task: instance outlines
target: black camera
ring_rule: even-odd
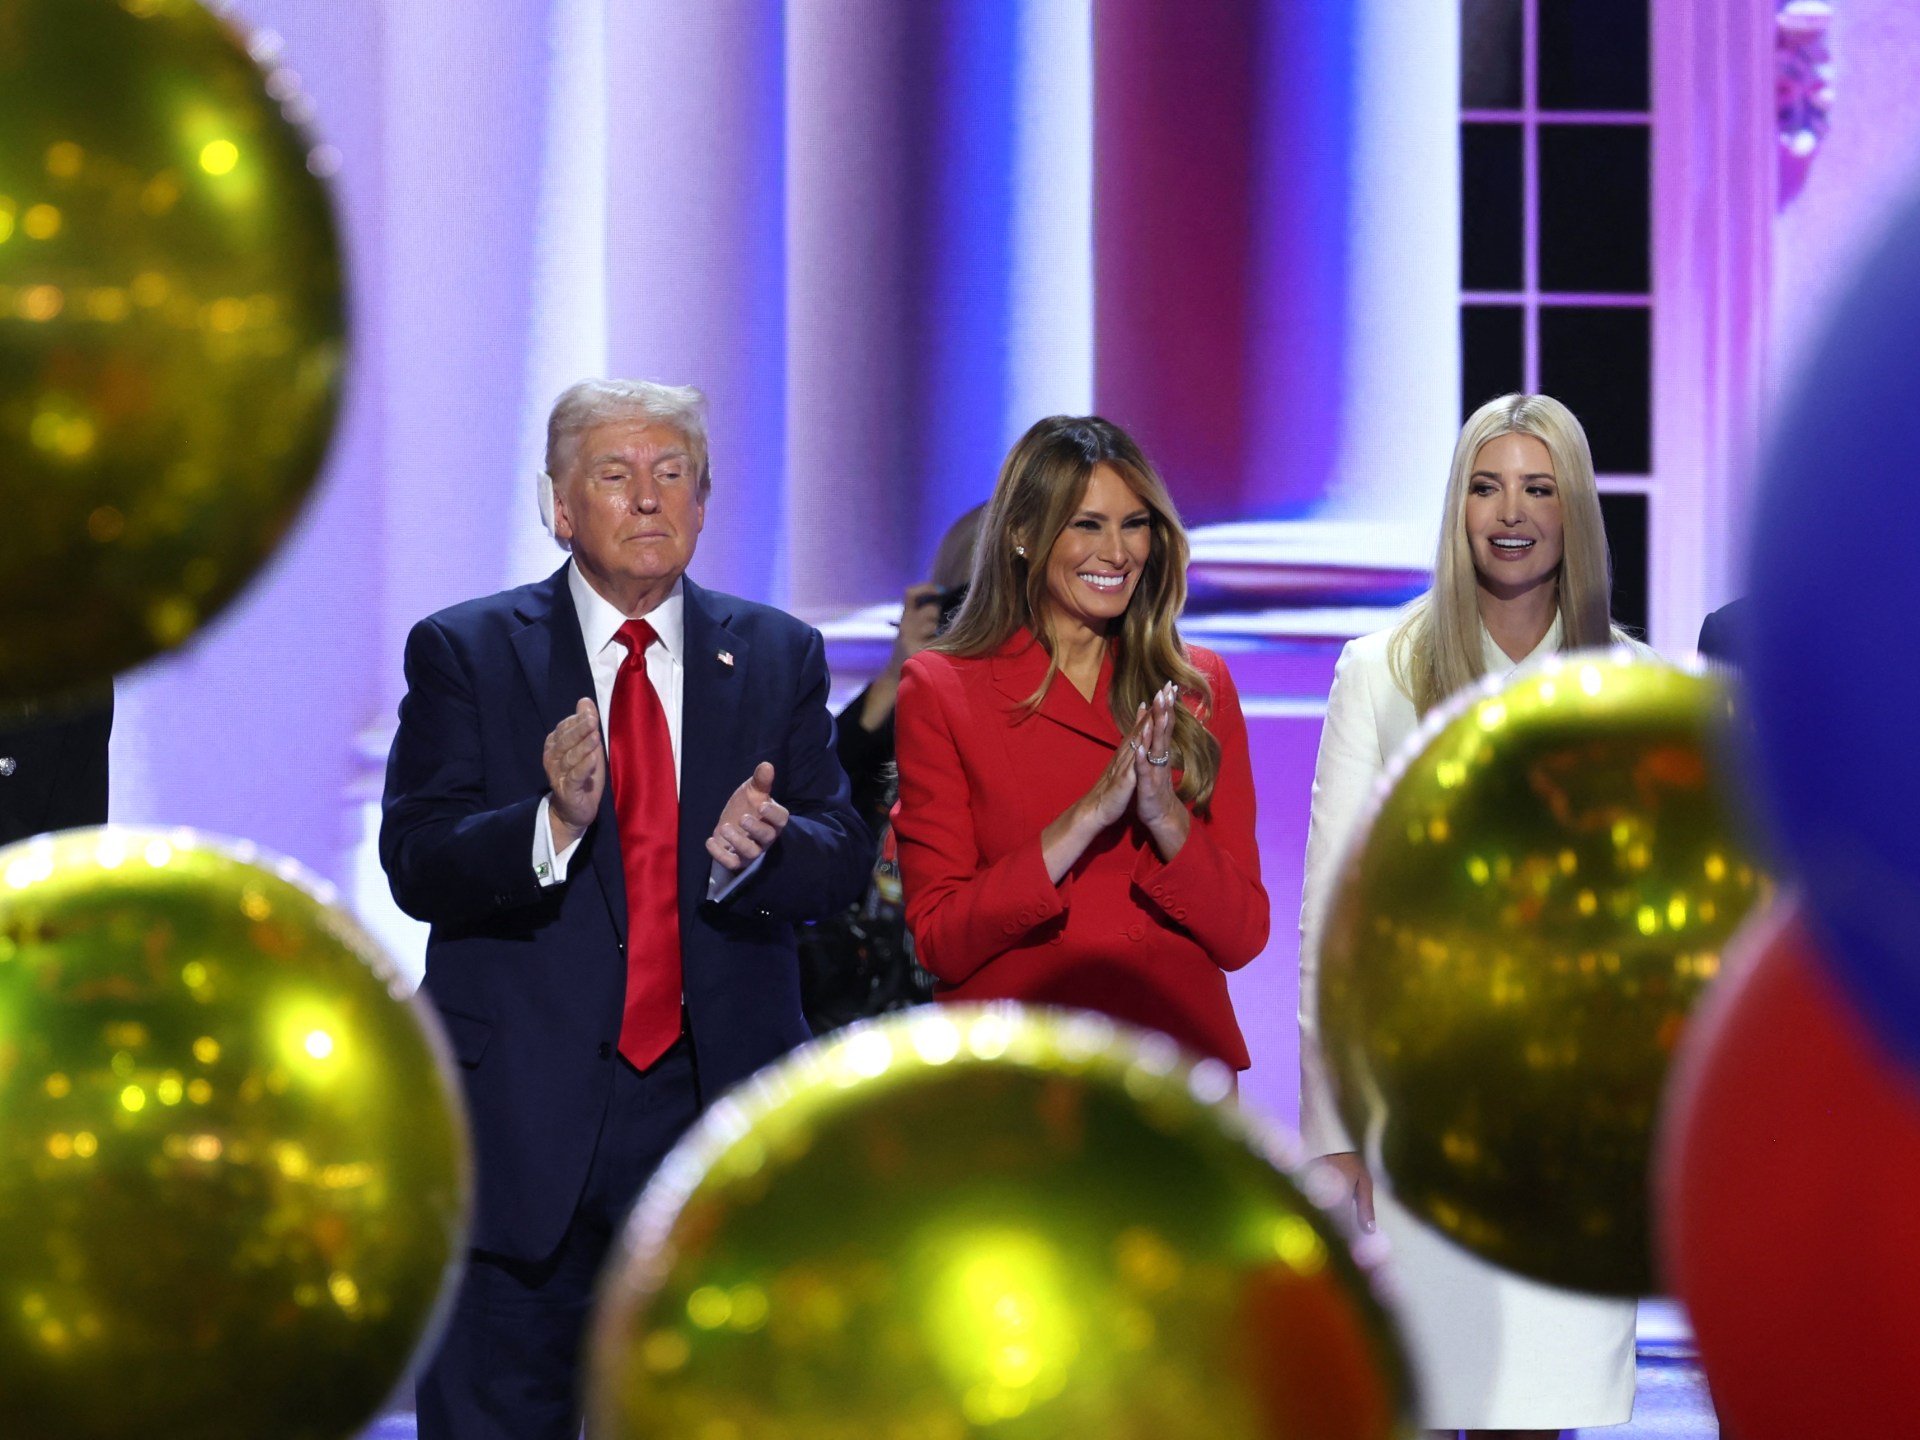
[[[951,624],[964,602],[969,588],[967,583],[963,582],[957,585],[943,588],[920,603],[938,605],[940,616],[937,633],[944,632]]]

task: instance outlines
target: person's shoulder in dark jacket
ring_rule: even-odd
[[[1743,598],[1733,601],[1705,616],[1696,647],[1703,658],[1730,665],[1739,665],[1744,654],[1747,601]]]
[[[109,788],[109,747],[113,718],[113,695],[110,686],[103,693],[84,696],[66,707],[13,712],[0,716],[0,845],[42,833],[107,823]]]

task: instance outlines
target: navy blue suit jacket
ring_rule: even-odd
[[[545,736],[594,688],[564,568],[545,581],[449,608],[415,625],[406,647],[407,690],[388,764],[380,852],[395,898],[404,911],[431,924],[424,986],[444,1020],[463,1078],[476,1140],[478,1188],[474,1246],[505,1255],[538,1260],[559,1242],[581,1193],[611,1086],[624,992],[627,902],[610,786],[560,885],[541,887],[530,864],[538,804],[549,788],[541,760]],[[823,644],[818,633],[782,611],[704,590],[685,581],[685,639],[678,877],[685,1002],[703,1096],[709,1100],[804,1039],[793,924],[850,905],[866,880],[871,842],[850,805],[848,783],[835,757]],[[775,766],[774,796],[793,816],[757,872],[719,903],[706,902],[710,859],[703,846],[728,798],[762,760]]]

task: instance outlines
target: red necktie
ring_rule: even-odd
[[[646,671],[645,652],[658,636],[645,620],[627,620],[615,635],[629,650],[617,673],[610,710],[610,774],[628,906],[627,975],[619,1051],[642,1070],[658,1059],[680,1037],[682,976],[678,914],[678,799],[675,763],[664,709]]]

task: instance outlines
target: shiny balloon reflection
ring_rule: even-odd
[[[179,644],[220,609],[261,565],[291,523],[319,465],[334,415],[343,363],[344,306],[334,221],[308,146],[228,27],[190,0],[12,0],[0,10],[0,508],[8,517],[0,538],[0,702],[67,692]]]
[[[1577,655],[1459,698],[1429,720],[1409,746],[1347,862],[1323,940],[1318,1001],[1323,1044],[1343,1119],[1409,1208],[1466,1248],[1507,1269],[1570,1288],[1633,1296],[1653,1290],[1647,1191],[1650,1131],[1669,1060],[1697,998],[1717,972],[1728,937],[1771,890],[1747,829],[1730,805],[1716,749],[1732,703],[1717,681],[1619,653]]]
[[[0,1402],[5,1432],[45,1436],[345,1437],[366,1423],[399,1380],[463,1255],[469,1188],[463,1112],[433,1024],[373,944],[297,866],[190,832],[78,830],[0,850]]]
[[[603,1436],[724,1435],[740,1440],[823,1440],[827,1437],[1099,1436],[1120,1440],[1382,1437],[1409,1434],[1407,1376],[1392,1324],[1329,1222],[1274,1166],[1280,1147],[1227,1101],[1230,1073],[1213,1061],[1189,1069],[1170,1044],[1089,1015],[998,1007],[929,1007],[849,1030],[807,1048],[718,1103],[649,1185],[605,1281],[594,1328],[592,1411]]]

